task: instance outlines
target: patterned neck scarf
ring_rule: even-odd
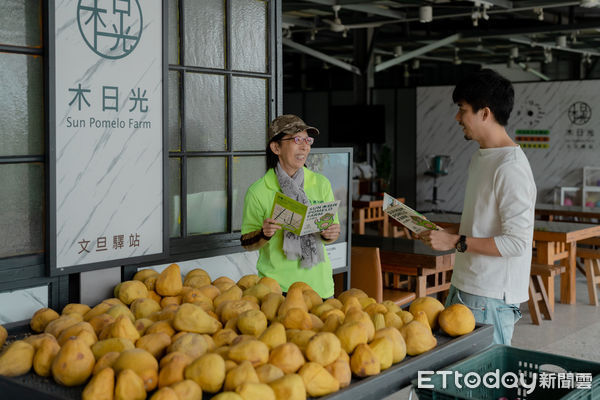
[[[288,231],[284,231],[283,250],[288,260],[295,260],[300,258],[300,267],[309,269],[325,260],[324,256],[323,247],[320,238],[320,234],[316,233],[300,236]],[[283,193],[287,196],[306,205],[310,205],[310,202],[304,191],[304,171],[302,167],[291,177],[282,169],[278,163],[275,169],[279,184]]]

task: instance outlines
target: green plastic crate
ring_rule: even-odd
[[[531,385],[533,373],[537,373],[537,386],[531,393],[527,393],[520,384],[518,388],[506,388],[500,383],[499,388],[489,388],[481,383],[478,387],[469,388],[464,385],[464,379],[459,379],[460,388],[455,385],[455,375],[448,375],[444,389],[441,375],[427,375],[432,380],[426,383],[434,388],[418,388],[418,379],[413,379],[412,384],[420,400],[450,400],[459,399],[498,400],[504,398],[511,400],[549,400],[600,399],[600,363],[593,362],[541,352],[527,350],[501,345],[494,345],[488,349],[442,369],[448,371],[458,372],[464,375],[474,371],[481,378],[488,372],[497,370],[500,377],[507,373],[511,372],[518,375],[522,374],[527,385]],[[576,388],[558,388],[559,373],[563,374],[572,373],[574,379],[576,374],[580,377],[584,374],[591,374],[592,379],[589,385],[590,389]],[[555,376],[554,389],[540,387],[540,373],[544,373],[546,377]],[[477,377],[472,376],[473,387]],[[560,375],[561,379],[569,375]]]

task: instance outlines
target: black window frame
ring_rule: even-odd
[[[232,229],[233,217],[232,193],[233,189],[233,157],[258,156],[266,156],[265,150],[247,151],[233,150],[232,120],[231,105],[231,81],[233,77],[263,78],[267,80],[268,96],[267,117],[269,121],[282,110],[281,69],[281,8],[281,0],[265,0],[267,7],[267,52],[268,56],[267,71],[263,73],[234,70],[231,66],[231,40],[232,35],[231,16],[231,0],[225,0],[225,58],[226,64],[223,69],[187,66],[182,64],[169,64],[169,72],[174,71],[179,73],[179,99],[181,120],[184,121],[185,83],[185,72],[214,74],[224,76],[226,87],[226,137],[227,149],[222,151],[185,151],[186,135],[184,123],[180,123],[181,142],[180,151],[169,151],[169,159],[180,159],[180,213],[181,217],[180,236],[169,238],[169,250],[166,262],[170,260],[188,260],[246,251],[240,245],[240,231]],[[227,232],[221,233],[187,235],[187,159],[198,157],[210,157],[227,158]],[[180,60],[185,60],[185,28],[183,14],[183,2],[195,0],[179,0],[179,52]],[[165,207],[165,212],[169,212],[170,207]]]
[[[69,288],[74,287],[70,282],[77,277],[68,276],[50,277],[47,269],[46,256],[48,252],[48,230],[47,215],[49,184],[49,172],[47,155],[49,125],[48,118],[48,82],[49,77],[48,66],[48,26],[47,22],[48,10],[48,5],[46,1],[41,1],[41,47],[34,47],[0,44],[0,52],[5,53],[25,55],[40,57],[42,64],[43,106],[42,110],[43,120],[44,153],[35,155],[22,155],[0,156],[0,165],[17,164],[29,164],[38,163],[43,165],[44,171],[44,185],[42,194],[44,201],[42,217],[46,219],[44,226],[43,247],[40,252],[4,257],[0,258],[0,293],[10,292],[48,285],[48,307],[58,310],[75,298]],[[23,325],[20,320],[6,325],[8,327]]]

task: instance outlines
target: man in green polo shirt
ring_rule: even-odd
[[[304,166],[311,149],[314,137],[320,133],[316,128],[308,126],[297,116],[288,114],[277,117],[269,126],[269,142],[267,146],[267,171],[265,175],[250,186],[245,197],[241,238],[242,246],[248,250],[259,250],[257,269],[260,276],[267,276],[277,280],[284,292],[296,281],[306,282],[323,298],[333,297],[334,289],[331,265],[323,244],[334,242],[340,234],[340,225],[336,214],[334,224],[319,233],[298,236],[291,232],[282,230],[280,225],[270,218],[276,191],[280,192],[306,205],[334,201],[333,193],[330,182],[322,175],[311,171]]]

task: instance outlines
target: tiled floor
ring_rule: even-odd
[[[586,280],[584,276],[578,272],[576,284],[577,292],[577,303],[573,305],[565,305],[558,302],[560,283],[559,277],[556,281],[557,294],[554,317],[552,321],[543,320],[541,325],[532,325],[527,303],[521,304],[522,318],[515,327],[512,345],[516,347],[562,355],[593,361],[600,362],[600,307],[589,306]],[[408,400],[410,396],[410,386],[385,398],[385,400]],[[417,399],[414,394],[411,399]]]

